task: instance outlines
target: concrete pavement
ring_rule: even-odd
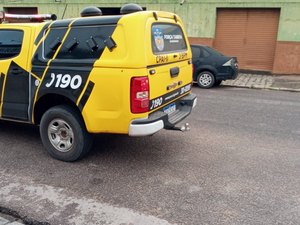
[[[258,74],[240,73],[237,78],[238,79],[232,80],[223,81],[221,85],[225,86],[242,87],[248,88],[265,89],[275,90],[300,92],[300,75],[262,75]]]

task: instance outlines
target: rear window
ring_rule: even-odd
[[[211,53],[221,56],[225,56],[223,54],[212,48],[207,46],[207,48]]]
[[[152,39],[152,50],[154,54],[161,54],[175,52],[181,51],[185,51],[187,50],[187,46],[185,40],[181,27],[175,24],[160,23],[156,23],[152,25],[151,37]]]

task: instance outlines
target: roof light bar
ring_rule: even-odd
[[[56,20],[57,18],[58,17],[54,14],[34,14],[30,15],[18,14],[11,14],[0,11],[0,23],[4,22],[2,21],[11,22],[42,22],[46,20]]]

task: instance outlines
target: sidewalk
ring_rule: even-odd
[[[221,85],[226,86],[242,87],[247,88],[264,89],[289,91],[300,92],[300,75],[287,75],[283,76],[279,75],[261,75],[244,73],[240,73],[237,78],[238,79],[233,80],[229,80],[223,81]]]

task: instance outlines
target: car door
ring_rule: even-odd
[[[29,73],[28,56],[30,48],[31,29],[27,27],[21,28],[14,28],[12,25],[0,27],[0,104],[0,116],[3,118],[27,121],[28,119],[29,91]]]

